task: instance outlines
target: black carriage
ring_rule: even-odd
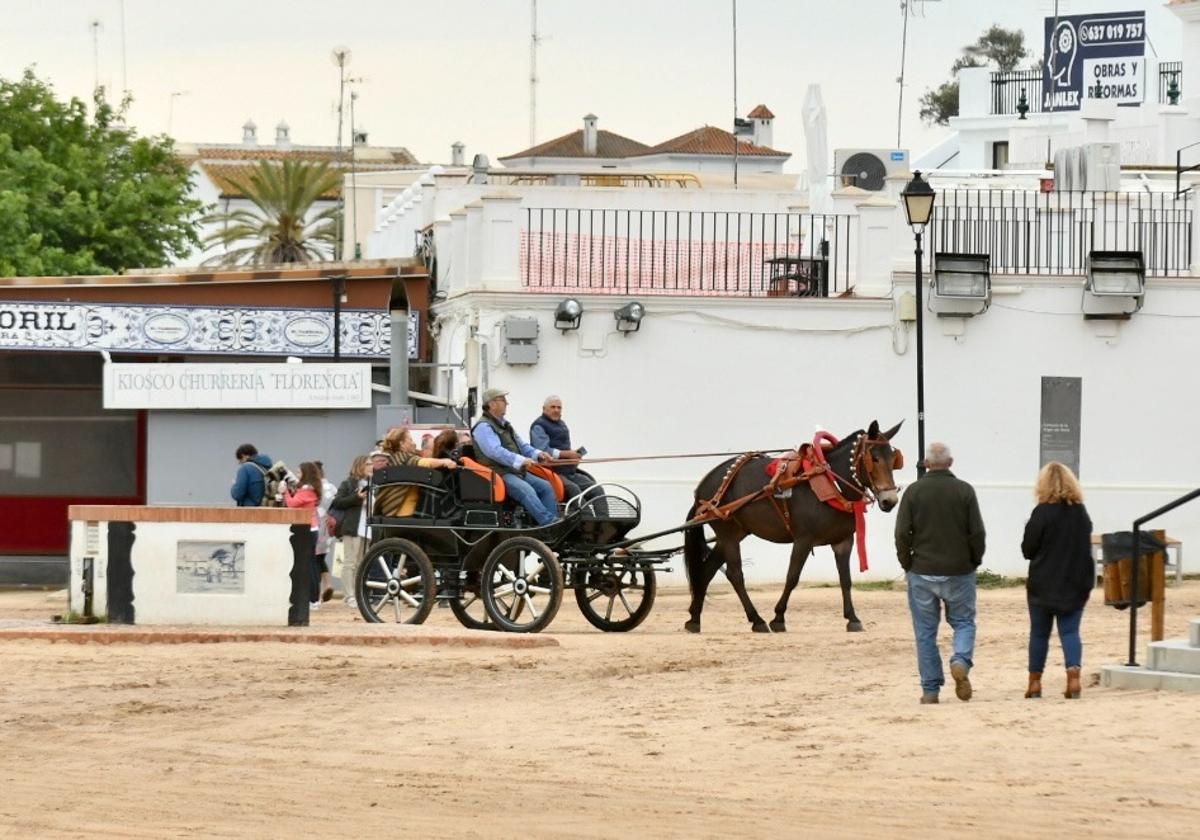
[[[647,617],[656,596],[656,572],[677,549],[643,550],[627,534],[641,522],[641,502],[629,488],[614,484],[598,484],[573,499],[560,497],[561,520],[539,528],[522,508],[506,499],[501,477],[474,461],[468,446],[456,471],[397,465],[377,470],[372,477],[366,510],[375,510],[375,496],[381,488],[399,485],[419,494],[417,509],[405,517],[370,516],[372,538],[355,582],[355,593],[361,614],[370,622],[422,623],[438,603],[447,606],[464,626],[473,629],[497,629],[514,632],[537,632],[547,627],[557,614],[566,590],[573,590],[578,606],[589,623],[604,631],[631,631]]]

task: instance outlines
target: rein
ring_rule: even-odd
[[[546,466],[561,466],[585,464],[677,459],[705,458],[710,457],[733,457],[747,454],[745,450],[721,452],[630,456],[599,458],[585,458],[577,460],[554,459],[543,462]],[[755,450],[755,454],[769,454],[793,451],[793,447],[784,447],[771,449]]]

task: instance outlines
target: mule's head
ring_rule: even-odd
[[[873,421],[867,431],[866,440],[863,444],[858,466],[862,481],[873,492],[882,511],[889,511],[896,506],[899,496],[894,474],[902,468],[904,462],[901,451],[891,446],[890,442],[901,426],[902,422],[885,432],[881,432],[877,421]]]

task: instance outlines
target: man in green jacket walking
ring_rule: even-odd
[[[921,704],[936,703],[945,678],[937,639],[941,607],[944,602],[947,622],[953,628],[953,653],[949,661],[957,697],[966,702],[973,693],[969,679],[976,631],[976,572],[985,551],[985,531],[975,491],[970,484],[955,477],[950,470],[953,460],[947,444],[936,442],[929,445],[925,460],[927,471],[919,481],[908,488],[901,499],[895,530],[895,541],[899,563],[907,574],[908,599],[913,622],[922,692]]]

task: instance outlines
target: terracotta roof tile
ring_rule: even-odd
[[[583,130],[581,129],[510,155],[502,156],[499,160],[507,160],[534,157],[555,157],[578,158],[590,157],[603,158],[622,158],[634,156],[645,152],[649,146],[618,134],[604,130],[597,130],[597,151],[594,156],[585,154],[583,144]]]
[[[239,161],[276,160],[294,159],[313,161],[344,161],[348,163],[350,159],[350,148],[339,150],[332,147],[293,147],[284,149],[266,146],[201,145],[196,147],[196,154],[186,156],[195,159],[217,159]],[[418,161],[407,149],[400,147],[366,147],[355,150],[355,156],[359,163],[387,163],[400,166],[418,165]]]
[[[768,119],[774,119],[775,115],[769,110],[765,104],[758,104],[747,116],[747,118]]]
[[[733,155],[735,138],[731,133],[712,126],[704,126],[663,142],[640,153],[641,156],[672,153],[685,154],[720,155]],[[767,147],[742,142],[737,145],[738,156],[775,157],[791,157],[790,153],[780,151]]]

